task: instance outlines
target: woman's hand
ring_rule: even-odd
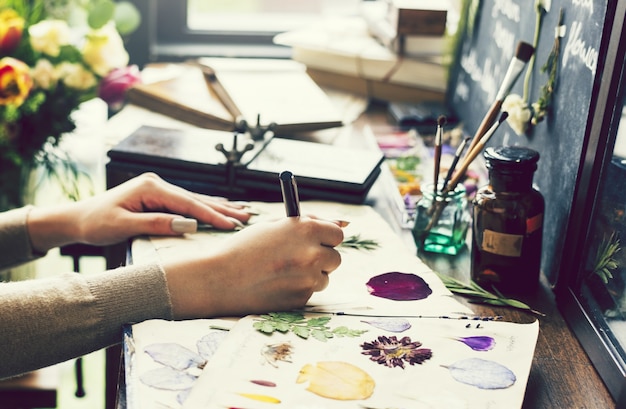
[[[123,241],[130,237],[146,234],[155,235],[177,235],[183,233],[186,229],[178,229],[184,218],[192,218],[201,223],[210,224],[220,229],[232,229],[247,222],[250,216],[242,207],[224,200],[190,192],[165,181],[153,173],[146,173],[93,197],[81,201],[48,208],[35,208],[30,212],[28,226],[32,244],[35,249],[44,252],[54,247],[77,242],[96,245],[109,245]]]
[[[304,217],[290,217],[271,222],[261,222],[245,228],[225,240],[218,248],[208,249],[206,254],[199,254],[193,259],[181,260],[164,265],[175,317],[182,318],[242,315],[252,313],[287,310],[303,307],[314,292],[325,289],[329,281],[328,275],[340,265],[341,259],[339,252],[333,248],[343,242],[343,232],[336,223]]]

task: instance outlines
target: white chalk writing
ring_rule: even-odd
[[[488,100],[492,100],[496,97],[497,88],[495,78],[500,76],[499,68],[494,68],[494,67],[490,58],[485,58],[483,67],[479,66],[475,50],[472,50],[468,55],[464,55],[461,59],[461,66],[465,72],[469,75],[474,83],[479,84],[481,89],[485,92]]]
[[[570,57],[573,59],[578,58],[591,72],[595,77],[598,59],[598,51],[590,45],[587,45],[585,41],[581,38],[582,24],[581,22],[576,21],[572,23],[571,28],[567,37],[567,41],[563,55],[562,62],[562,67],[567,67]]]
[[[497,21],[495,26],[493,38],[497,47],[502,51],[502,55],[504,59],[509,60],[511,59],[515,45],[516,38],[515,34],[503,26],[501,22]]]
[[[574,5],[584,9],[588,10],[590,14],[593,14],[593,0],[571,0]]]
[[[494,19],[500,14],[515,22],[520,22],[520,9],[519,5],[512,0],[495,0],[491,15]]]

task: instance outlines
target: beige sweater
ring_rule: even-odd
[[[57,274],[54,278],[0,283],[0,379],[77,357],[120,342],[122,338],[122,325],[154,318],[172,319],[171,305],[162,268],[156,265],[150,265],[122,267],[111,271],[86,274],[67,273]],[[0,269],[35,259],[42,255],[33,254],[25,224],[29,207],[0,213]]]

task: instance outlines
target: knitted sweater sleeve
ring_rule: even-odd
[[[122,338],[122,326],[127,323],[140,322],[147,319],[172,319],[171,303],[163,270],[159,264],[149,264],[121,267],[112,271],[85,274],[65,273],[48,278],[25,281],[0,283],[0,346],[0,378],[11,376],[71,359],[120,342]],[[15,251],[15,255],[6,255],[4,250],[1,259],[5,265],[35,257],[30,249],[27,235],[23,235],[27,212],[18,212],[22,216],[10,215],[13,219],[5,224],[6,218],[0,217],[0,246],[8,245]],[[10,241],[9,236],[13,236],[15,244]],[[16,245],[21,240],[21,246]]]

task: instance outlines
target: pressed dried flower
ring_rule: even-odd
[[[414,274],[397,272],[389,272],[371,278],[366,284],[368,291],[373,295],[379,297],[398,301],[417,300],[423,299],[432,294],[432,290],[424,279]]]
[[[411,341],[410,337],[406,336],[398,340],[396,336],[380,336],[372,342],[365,342],[360,346],[363,348],[362,355],[370,355],[370,360],[389,367],[400,367],[404,369],[404,363],[407,362],[411,365],[417,364],[421,364],[432,357],[432,351],[428,348],[420,348],[423,344],[418,341]]]
[[[494,338],[487,336],[469,336],[467,337],[462,337],[455,339],[465,344],[473,350],[478,351],[486,351],[490,350],[494,348],[496,343]]]
[[[288,342],[283,342],[285,343],[280,343],[267,345],[263,348],[261,352],[267,361],[267,362],[276,367],[276,362],[280,361],[287,362],[291,362],[292,351],[293,351],[292,345]]]
[[[345,401],[348,400],[360,400],[369,398],[374,393],[375,381],[370,375],[360,368],[349,363],[338,361],[322,361],[314,364],[307,364],[303,366],[298,375],[296,382],[299,384],[308,382],[307,390],[315,394],[326,398]]]

